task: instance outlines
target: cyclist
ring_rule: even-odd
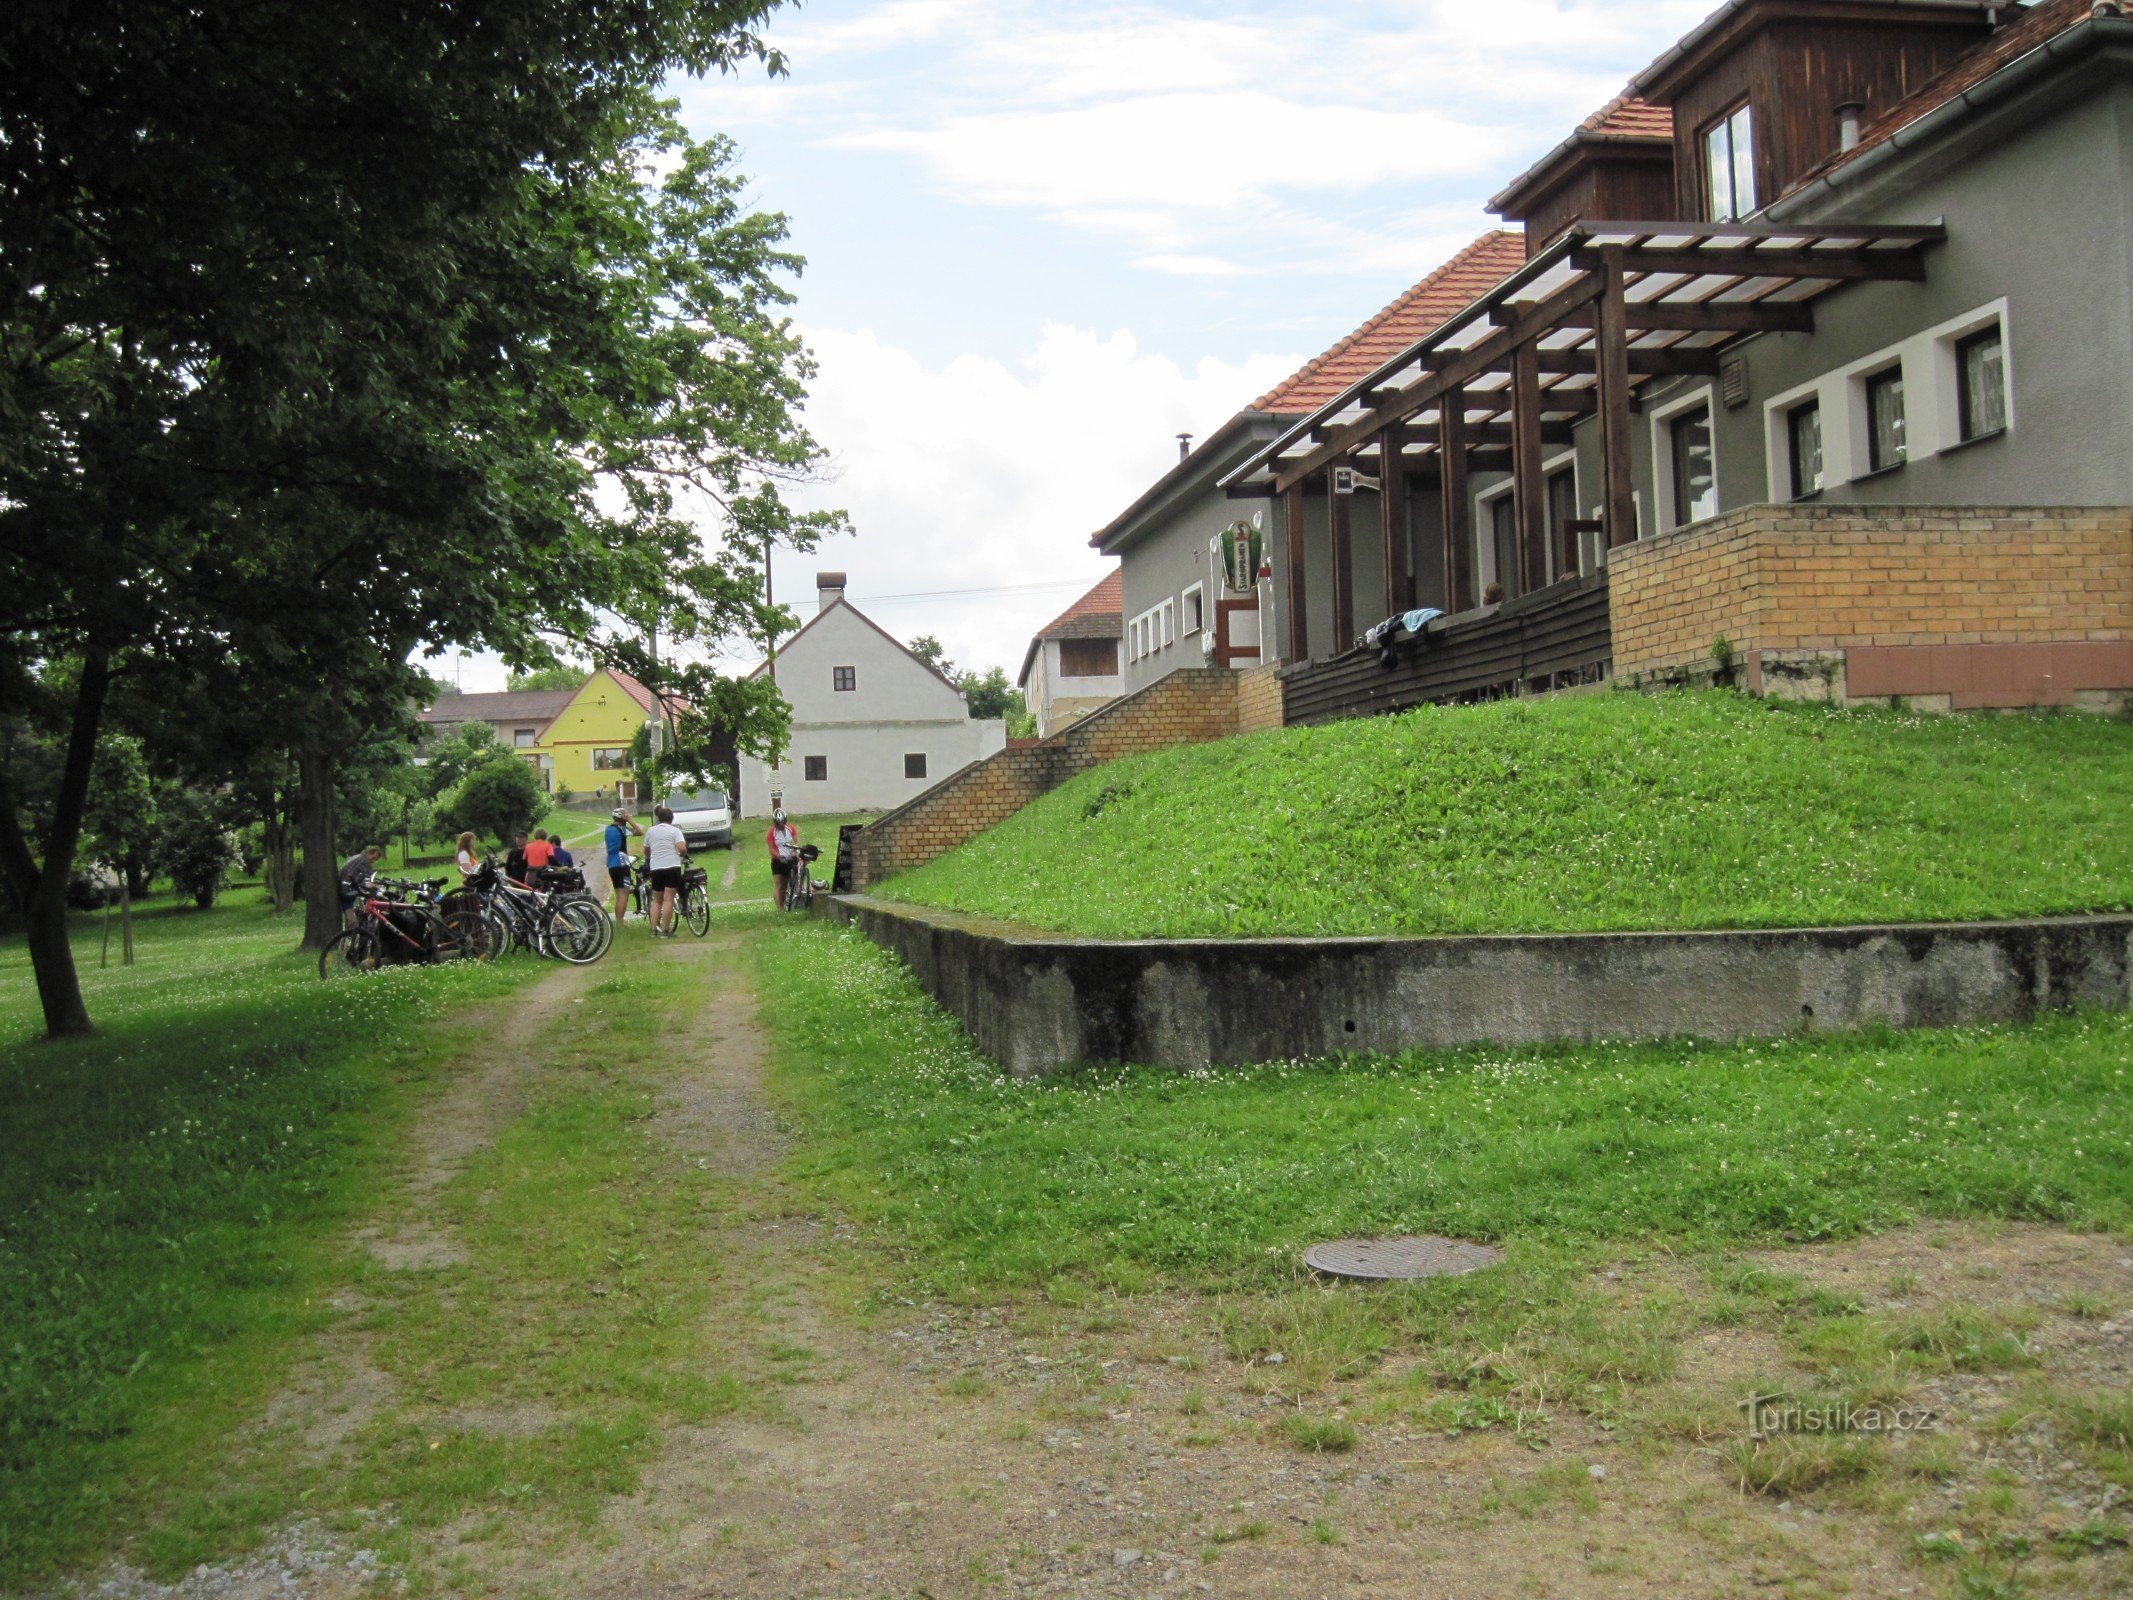
[[[655,824],[644,833],[646,858],[653,895],[650,917],[653,935],[661,937],[674,937],[676,906],[683,875],[683,863],[689,852],[684,833],[673,824],[671,809],[664,804],[655,806]]]
[[[774,900],[778,909],[785,910],[790,884],[791,873],[798,867],[799,834],[796,826],[792,824],[783,808],[779,807],[772,812],[772,825],[766,835],[774,881]]]
[[[613,916],[618,925],[626,921],[627,895],[631,872],[631,863],[627,845],[631,835],[642,835],[645,830],[635,822],[628,808],[619,806],[611,814],[611,819],[604,831],[606,862],[613,893]]]

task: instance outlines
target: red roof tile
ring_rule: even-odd
[[[1579,124],[1579,133],[1602,138],[1638,138],[1671,139],[1673,131],[1671,108],[1644,101],[1624,92]]]
[[[2091,17],[2091,0],[2042,0],[2005,25],[1909,97],[1896,103],[1864,128],[1858,145],[1818,163],[1790,187],[1789,193],[1846,164],[1866,150],[1879,145],[1916,120],[1971,89],[2003,67]]]
[[[1054,637],[1071,629],[1078,636],[1084,636],[1084,629],[1072,625],[1108,621],[1122,626],[1122,590],[1121,569],[1114,569],[1036,634],[1039,639]]]
[[[1276,415],[1302,415],[1315,411],[1473,302],[1525,262],[1523,234],[1498,229],[1480,237],[1354,331],[1252,403],[1255,410]]]

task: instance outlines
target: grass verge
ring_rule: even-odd
[[[2118,909],[2133,903],[2133,728],[2118,720],[2067,715],[1925,717],[1768,703],[1717,692],[1613,694],[1447,708],[1284,730],[1124,759],[1082,775],[960,848],[883,886],[885,895],[1100,937],[1581,931],[1988,918]]]
[[[511,988],[517,972],[492,968],[392,971],[361,983],[321,984],[312,958],[291,951],[300,925],[245,906],[205,912],[147,911],[137,921],[137,964],[98,970],[88,920],[76,933],[85,989],[102,1033],[85,1041],[40,1042],[26,953],[18,940],[0,947],[0,1205],[0,1587],[49,1574],[109,1539],[152,1523],[239,1418],[254,1415],[283,1374],[299,1337],[325,1319],[336,1229],[357,1209],[412,1091],[438,1066],[440,1043],[426,1032],[448,1008]]]

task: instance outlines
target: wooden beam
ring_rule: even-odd
[[[1806,248],[1778,251],[1745,248],[1679,249],[1632,247],[1624,250],[1622,267],[1629,273],[1708,276],[1801,278],[1837,281],[1925,281],[1924,262],[1911,250],[1821,250]],[[1598,250],[1581,246],[1570,251],[1570,265],[1580,270],[1597,270]]]
[[[1595,345],[1602,431],[1603,516],[1608,544],[1613,547],[1633,540],[1636,535],[1631,462],[1632,452],[1629,403],[1628,327],[1619,247],[1603,249],[1598,277],[1602,291],[1595,306],[1597,334]]]
[[[1470,449],[1494,446],[1515,446],[1517,439],[1515,422],[1493,422],[1479,423],[1468,421],[1465,425],[1465,435]],[[1542,421],[1539,441],[1545,445],[1568,445],[1575,442],[1575,424],[1569,421]]]
[[[1717,347],[1633,347],[1629,352],[1629,370],[1633,376],[1714,376],[1718,373],[1719,353]],[[1541,349],[1536,352],[1540,370],[1544,374],[1589,374],[1595,371],[1595,354],[1591,345],[1570,349]]]
[[[1444,538],[1444,588],[1446,612],[1459,612],[1472,605],[1470,505],[1469,501],[1463,389],[1455,386],[1442,393],[1439,420],[1441,526]]]
[[[1511,326],[1499,330],[1448,360],[1445,365],[1398,391],[1394,399],[1336,430],[1303,457],[1277,472],[1277,487],[1284,489],[1330,462],[1344,456],[1389,425],[1401,422],[1435,402],[1439,397],[1485,373],[1499,370],[1513,348],[1561,325],[1562,316],[1590,303],[1600,292],[1600,276],[1585,273],[1543,299],[1529,304]]]
[[[1632,331],[1741,332],[1785,331],[1792,332],[1813,332],[1814,323],[1812,306],[1804,302],[1645,302],[1625,302],[1626,327]],[[1556,326],[1564,327],[1593,327],[1593,312],[1587,307],[1568,313]]]
[[[1411,543],[1409,489],[1400,452],[1403,429],[1390,429],[1380,436],[1380,480],[1381,538],[1383,562],[1383,591],[1387,615],[1411,609],[1414,603],[1410,570],[1410,549]]]
[[[1353,577],[1352,510],[1354,495],[1336,493],[1330,496],[1331,593],[1333,609],[1331,650],[1336,655],[1348,648],[1355,636]]]
[[[1514,510],[1520,583],[1516,593],[1530,593],[1546,586],[1546,537],[1542,463],[1541,390],[1533,345],[1521,344],[1512,356]]]
[[[1300,485],[1289,488],[1282,497],[1285,514],[1284,603],[1289,629],[1288,661],[1295,662],[1309,661],[1305,561],[1304,497]]]

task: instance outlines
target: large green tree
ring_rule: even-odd
[[[793,514],[779,491],[821,455],[795,418],[809,366],[781,311],[792,270],[778,219],[748,213],[726,146],[684,141],[655,96],[663,76],[776,58],[755,37],[765,0],[503,0],[413,8],[380,0],[19,0],[0,17],[0,683],[0,715],[43,726],[64,753],[52,803],[35,824],[0,766],[0,869],[24,906],[48,1031],[88,1029],[62,914],[99,736],[114,693],[174,708],[228,692],[296,757],[309,903],[329,918],[336,765],[362,738],[410,652],[455,643],[539,662],[558,646],[632,669],[693,716],[722,718],[752,742],[778,737],[776,692],[676,664],[676,645],[777,627],[753,580],[769,544],[806,545],[837,518]]]

